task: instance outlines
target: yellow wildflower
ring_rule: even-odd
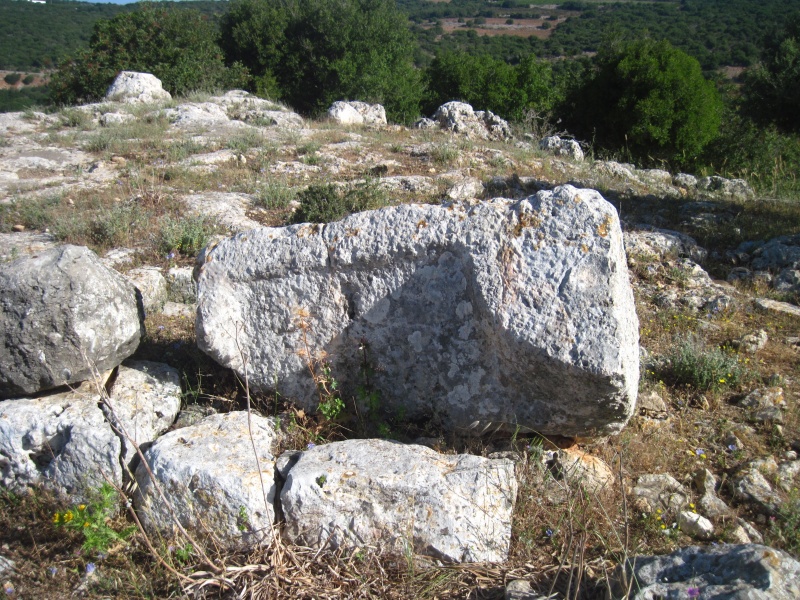
[[[71,510],[70,510],[65,513],[64,512],[63,519],[65,523],[67,523],[73,520],[74,516],[74,515]]]

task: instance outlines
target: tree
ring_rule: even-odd
[[[100,99],[117,74],[123,70],[150,72],[159,78],[166,89],[175,95],[195,90],[210,90],[231,85],[241,85],[244,70],[239,66],[227,70],[222,60],[222,54],[216,43],[214,29],[197,11],[185,9],[166,9],[144,4],[142,10],[120,15],[110,20],[99,21],[95,24],[88,49],[81,51],[62,64],[51,80],[51,94],[54,101],[60,104],[72,104]]]
[[[762,53],[761,63],[749,72],[746,78],[744,88],[744,107],[747,114],[757,121],[763,123],[773,123],[785,131],[800,133],[800,15],[796,15],[779,33],[768,38],[768,42]]]
[[[572,133],[615,151],[628,151],[634,158],[666,160],[685,163],[697,156],[706,144],[717,136],[721,119],[722,103],[714,85],[703,77],[698,61],[664,41],[658,42],[650,38],[627,43],[609,44],[595,58],[593,69],[585,80],[573,88],[561,110],[563,120]]]
[[[431,113],[442,103],[452,100],[460,100],[471,104],[475,109],[490,110],[507,119],[521,120],[530,108],[544,114],[552,108],[555,97],[551,67],[545,62],[539,61],[532,55],[526,56],[516,67],[487,55],[472,55],[461,52],[447,52],[437,55],[427,72],[427,92],[424,109],[427,114]]]
[[[252,71],[254,88],[264,90],[273,90],[297,110],[313,115],[323,112],[333,101],[347,99],[383,103],[390,119],[406,123],[418,116],[422,80],[413,65],[414,45],[405,17],[399,13],[391,0],[235,0],[221,24],[227,61],[242,60]]]

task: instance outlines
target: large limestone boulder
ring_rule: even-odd
[[[633,412],[638,382],[638,328],[617,213],[596,191],[563,186],[517,202],[502,199],[469,206],[404,205],[353,215],[337,223],[258,229],[229,238],[203,252],[198,282],[197,340],[200,347],[217,361],[244,374],[244,358],[251,386],[273,389],[315,408],[316,389],[307,362],[325,360],[345,393],[354,395],[366,360],[383,405],[404,411],[408,418],[431,419],[448,428],[518,427],[550,434],[590,436],[620,431]]]
[[[141,304],[135,286],[120,274],[103,265],[98,257],[86,247],[61,246],[0,266],[0,397],[20,396],[90,379],[94,371],[104,371],[114,368],[135,351],[144,332]]]
[[[502,561],[506,559],[511,536],[511,519],[517,488],[513,462],[506,459],[494,460],[472,455],[441,455],[426,447],[373,439],[338,442],[315,447],[303,453],[289,470],[281,494],[281,505],[286,521],[286,536],[292,541],[316,547],[324,546],[356,548],[363,546],[378,546],[380,550],[405,555],[408,551],[453,561]]]
[[[345,125],[386,125],[387,121],[384,107],[379,104],[372,105],[364,102],[356,101],[335,101],[328,110],[328,117],[333,121]]]
[[[167,429],[175,419],[180,407],[181,390],[177,371],[165,365],[146,362],[130,362],[120,367],[115,381],[109,382],[110,392],[103,404],[103,382],[86,382],[72,391],[33,398],[22,398],[0,402],[0,468],[2,486],[14,490],[21,490],[30,486],[43,485],[75,499],[85,499],[88,491],[109,479],[121,486],[123,478],[123,465],[130,466],[135,454],[134,443],[146,445]]]
[[[170,93],[163,89],[161,81],[152,74],[127,71],[121,71],[106,92],[106,100],[128,103],[154,103],[171,99]]]
[[[275,515],[274,504],[276,493],[272,447],[278,436],[272,419],[251,415],[252,441],[246,412],[211,415],[194,425],[176,430],[161,437],[147,450],[145,457],[150,469],[168,501],[172,504],[171,509],[165,505],[144,464],[140,464],[135,474],[139,487],[134,499],[139,516],[146,530],[169,537],[177,534],[173,513],[184,528],[199,537],[213,536],[217,544],[232,550],[246,550],[269,544],[273,538]],[[253,444],[259,453],[254,455]]]
[[[665,556],[640,556],[629,559],[624,578],[620,568],[612,582],[612,597],[636,600],[648,600],[658,598],[719,598],[765,600],[793,600],[800,597],[800,563],[783,551],[755,544],[742,544],[705,547],[685,547]],[[627,583],[633,581],[629,596],[626,597]]]

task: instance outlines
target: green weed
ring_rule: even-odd
[[[162,222],[158,235],[158,248],[163,255],[175,251],[187,256],[196,255],[208,242],[211,236],[217,232],[217,227],[206,217],[199,216],[180,219],[172,217],[166,217]]]
[[[126,541],[136,528],[131,526],[118,531],[111,526],[111,520],[117,509],[117,491],[109,484],[105,483],[91,492],[88,504],[80,504],[72,507],[63,512],[56,512],[53,517],[53,522],[56,526],[80,532],[84,538],[82,549],[86,552],[106,552],[112,544]]]
[[[318,184],[312,185],[298,195],[300,206],[293,216],[293,222],[297,223],[310,222],[330,222],[339,220],[350,214],[380,207],[386,205],[386,193],[376,184],[370,180],[345,190],[333,184]]]
[[[697,339],[690,337],[679,343],[668,356],[668,361],[662,376],[665,381],[677,386],[687,386],[699,391],[715,391],[725,388],[731,388],[736,386],[745,378],[746,370],[733,352],[718,347],[706,348]]]
[[[297,196],[297,191],[282,181],[269,181],[259,188],[256,193],[256,204],[270,210],[279,210],[286,209]]]

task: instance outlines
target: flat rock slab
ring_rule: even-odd
[[[59,386],[92,379],[93,373],[113,369],[135,351],[144,332],[141,302],[132,283],[115,271],[103,265],[98,257],[88,248],[75,246],[60,246],[0,266],[0,398],[33,394]]]
[[[196,424],[173,431],[159,438],[147,451],[145,457],[156,480],[172,506],[172,510],[164,503],[144,465],[140,464],[136,473],[139,489],[134,499],[140,519],[147,530],[170,538],[179,534],[171,514],[192,534],[202,538],[212,537],[219,546],[233,550],[247,550],[268,544],[273,538],[274,508],[275,494],[273,445],[277,437],[274,421],[255,415],[251,416],[252,442],[250,437],[246,412],[210,415]],[[258,458],[254,453],[253,443],[258,452]]]
[[[426,447],[374,439],[344,441],[317,446],[302,453],[296,463],[289,468],[281,495],[281,505],[286,520],[285,533],[289,540],[315,547],[325,546],[355,548],[376,545],[379,550],[403,555],[412,552],[458,562],[502,561],[506,559],[511,536],[511,519],[517,488],[513,462],[506,459],[494,460],[471,455],[441,455]]]
[[[204,253],[204,264],[199,268],[197,334],[199,347],[220,363],[243,373],[243,355],[252,387],[273,389],[313,409],[317,397],[306,357],[326,362],[345,393],[354,396],[365,365],[372,370],[370,384],[380,392],[382,406],[404,411],[407,417],[433,420],[448,428],[518,427],[547,434],[589,436],[619,432],[633,412],[638,382],[638,327],[617,213],[597,192],[565,186],[515,202],[503,199],[466,206],[405,205],[357,214],[332,224],[257,229],[226,239]]]
[[[122,426],[137,444],[147,444],[168,428],[176,417],[180,407],[180,389],[178,372],[166,365],[144,362],[132,362],[127,366],[121,366],[108,398],[117,416],[112,416],[101,395],[102,383],[87,382],[72,390],[39,397],[0,401],[0,469],[2,486],[13,490],[42,485],[75,499],[86,499],[88,492],[106,481],[106,477],[118,485],[122,485],[123,467],[133,456],[133,444],[111,428],[110,421]]]
[[[656,598],[696,598],[772,600],[795,600],[800,597],[800,564],[783,551],[755,544],[743,544],[706,547],[686,547],[666,556],[638,556],[628,561],[635,566],[632,572],[628,568],[628,577],[635,576],[630,596],[631,600],[648,600]],[[613,598],[623,598],[624,588],[618,573],[614,587]]]

